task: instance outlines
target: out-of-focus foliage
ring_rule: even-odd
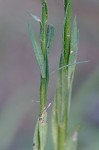
[[[35,107],[32,102],[32,87],[31,83],[30,83],[23,86],[16,90],[16,91],[10,98],[3,109],[3,110],[0,114],[0,149],[4,150],[8,150],[9,149],[11,144],[16,136],[18,129],[22,122],[25,116],[29,111],[29,110],[33,109],[33,105]],[[23,144],[25,144],[21,147],[28,149],[28,147],[31,147],[32,143],[32,135],[29,135],[29,139],[27,138],[26,144],[25,141],[24,136],[19,140],[24,141]],[[23,134],[26,135],[25,133]],[[28,131],[24,131],[26,132]],[[29,141],[29,145],[28,143]],[[20,148],[18,149],[20,150]]]
[[[78,149],[76,150],[94,150],[92,149],[98,150],[99,148],[99,144],[98,140],[99,138],[99,91],[98,93],[99,86],[98,81],[99,83],[99,68],[97,68],[97,69],[90,77],[87,82],[86,81],[76,94],[73,100],[72,99],[72,104],[70,113],[69,128],[70,130],[69,134],[71,135],[74,131],[76,128],[80,127],[78,131],[78,141],[77,146],[78,144]],[[50,138],[49,136],[47,143],[48,144],[50,145],[52,144],[50,132],[49,134]],[[48,150],[52,149],[51,145],[50,147]]]
[[[97,69],[97,70],[89,79],[77,93],[72,103],[71,112],[70,125],[71,127],[81,125],[81,128],[79,134],[78,150],[94,150],[92,149],[98,150],[99,148],[99,90],[98,92],[99,86],[99,69]]]

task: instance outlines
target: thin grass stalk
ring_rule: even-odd
[[[46,44],[46,40],[47,26],[48,12],[47,8],[47,4],[45,0],[42,0],[42,19],[41,34],[41,49],[44,57],[45,65],[47,68],[46,60],[47,62],[47,57],[46,59],[47,55]],[[47,78],[47,70],[46,73],[46,77],[44,78],[43,79],[41,75],[40,91],[40,114],[41,116],[46,106],[47,98],[47,81],[48,83]]]
[[[53,25],[47,23],[48,15],[47,2],[46,0],[42,0],[41,2],[42,6],[42,20],[41,20],[37,17],[31,13],[29,13],[30,16],[38,22],[40,23],[40,41],[41,47],[40,47],[35,38],[33,30],[31,24],[29,26],[29,32],[32,43],[32,44],[37,61],[40,69],[40,113],[36,126],[34,134],[33,143],[33,150],[44,150],[45,148],[47,132],[47,110],[46,112],[47,95],[49,79],[49,70],[48,59],[48,55],[50,51],[52,45],[54,34],[54,29]]]
[[[76,34],[73,35],[73,39],[72,41],[71,28],[71,0],[64,0],[64,11],[65,13],[64,18],[63,37],[62,36],[63,45],[61,53],[59,68],[61,68],[61,70],[59,70],[57,84],[55,97],[54,102],[52,118],[52,131],[54,147],[54,150],[69,150],[67,149],[66,148],[66,143],[68,136],[68,123],[70,107],[71,97],[72,87],[72,83],[75,69],[75,65],[71,66],[68,65],[76,62],[76,55],[77,47],[75,47],[75,45],[76,42],[76,45],[78,44],[77,41],[75,42],[76,38],[77,37],[74,37]],[[77,27],[76,26],[76,20],[74,23],[74,27]],[[63,66],[68,66],[64,68]],[[77,31],[73,32],[76,33],[77,33]],[[73,43],[71,42],[74,41],[75,43]],[[73,29],[76,30],[74,29],[78,30],[76,28]]]
[[[65,14],[67,7],[69,1],[70,3],[70,0],[63,0],[64,8],[64,12]]]
[[[46,107],[47,100],[47,96],[48,80],[48,72],[47,68],[48,70],[47,61],[48,61],[47,58],[48,60],[47,55],[46,42],[47,26],[48,12],[47,8],[47,4],[46,0],[42,0],[42,17],[41,32],[41,49],[44,57],[45,67],[46,76],[44,79],[41,75],[40,84],[40,111],[39,126],[39,136],[40,146],[40,150],[44,150],[46,141],[47,129],[47,113],[45,109]]]
[[[47,4],[46,0],[43,0],[41,1],[42,5],[42,20],[40,22],[40,35],[41,47],[38,49],[36,49],[36,54],[35,52],[38,61],[39,67],[40,65],[40,73],[41,71],[40,80],[40,113],[36,126],[34,134],[33,143],[33,150],[44,150],[45,148],[46,141],[47,129],[47,114],[46,109],[47,97],[47,93],[49,77],[48,61],[47,50],[47,23],[48,15]],[[44,70],[45,67],[45,73],[43,76],[42,72],[44,71],[41,70],[42,68],[41,69],[42,65]],[[33,41],[33,46],[35,46],[36,41]],[[42,59],[45,61],[41,61],[41,57],[43,57]],[[37,44],[36,47],[32,47],[34,48],[38,48]],[[34,19],[36,17],[32,15]],[[37,16],[36,19],[37,21]],[[33,38],[32,40],[34,40]]]
[[[67,139],[68,129],[68,119],[69,115],[68,113],[69,95],[70,90],[68,86],[68,67],[65,67],[67,68],[63,69],[60,71],[62,75],[61,74],[59,81],[60,79],[62,83],[61,84],[61,89],[62,93],[61,94],[61,105],[63,106],[62,109],[61,113],[62,115],[61,114],[62,120],[60,125],[59,123],[58,132],[58,150],[64,150],[65,148],[65,144]],[[68,65],[69,58],[70,52],[70,42],[71,26],[71,1],[69,0],[65,0],[64,3],[64,13],[65,11],[64,21],[63,38],[63,51],[61,55],[62,62],[60,59],[60,67],[65,66],[63,65]]]

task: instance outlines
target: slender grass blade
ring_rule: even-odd
[[[36,40],[34,35],[33,28],[31,24],[28,24],[28,28],[31,41],[32,41],[32,45],[36,58],[39,65],[41,74],[44,79],[46,76],[46,72],[44,59],[41,49]]]
[[[48,112],[44,111],[39,119],[39,129],[40,143],[41,143],[40,146],[40,150],[44,150],[46,142],[47,130],[47,113]]]
[[[33,139],[33,150],[39,150],[40,145],[39,140],[39,119],[36,124],[36,126]]]
[[[52,46],[54,36],[55,28],[54,29],[53,25],[48,25],[47,28],[47,36],[46,34],[47,42],[47,46],[46,47],[49,54]]]

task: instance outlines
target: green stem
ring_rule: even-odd
[[[48,12],[47,8],[47,4],[45,0],[42,0],[42,27],[41,31],[42,29],[41,34],[41,48],[45,59],[46,61],[46,38],[47,26]]]
[[[66,12],[66,8],[68,3],[68,0],[64,0],[64,12]]]
[[[61,92],[61,97],[60,102],[61,100],[61,105],[63,106],[61,111],[58,113],[61,113],[63,109],[63,114],[61,114],[61,115],[63,119],[61,120],[61,124],[58,125],[58,150],[64,150],[65,148],[65,143],[67,138],[68,126],[68,116],[69,116],[68,114],[69,110],[68,112],[69,98],[70,96],[68,95],[72,94],[69,92],[71,92],[68,86],[68,67],[65,67],[67,68],[61,70],[62,76],[60,76],[60,79],[62,83],[61,88],[62,94]],[[62,56],[61,54],[60,67],[62,67],[64,65],[68,65],[70,54],[70,49],[71,35],[70,37],[71,33],[71,1],[69,0],[64,0],[64,6],[65,14],[63,35],[63,50],[64,52]]]
[[[41,48],[43,53],[45,64],[46,66],[46,52],[47,54],[46,47],[46,38],[47,24],[48,13],[47,10],[47,5],[45,0],[42,0],[42,19],[41,34]],[[40,114],[41,116],[46,106],[47,98],[47,79],[46,78],[42,78],[41,76],[40,91]]]
[[[67,66],[68,64],[68,63],[70,52],[70,40],[71,36],[70,38],[71,32],[71,1],[69,0],[65,2],[67,4],[64,6],[65,12],[64,26],[63,37],[63,44],[64,54],[64,58]]]
[[[40,115],[42,115],[42,113],[43,113],[46,106],[47,98],[47,91],[46,82],[46,78],[42,78],[41,76],[40,90]]]
[[[58,113],[58,115],[61,119],[59,123],[58,121],[58,150],[64,150],[65,146],[64,148],[67,136],[68,128],[68,95],[69,89],[68,91],[68,86],[67,82],[68,83],[66,75],[67,72],[66,69],[62,69],[61,72],[62,75],[60,76],[61,84],[61,100],[60,98],[61,103],[60,101],[61,108],[59,112],[61,114],[60,117]]]
[[[40,86],[40,113],[39,128],[39,136],[40,146],[40,150],[44,150],[45,148],[46,141],[47,131],[47,112],[45,110],[47,101],[47,97],[48,81],[48,70],[47,66],[48,68],[47,63],[48,63],[47,56],[47,47],[46,49],[47,42],[46,38],[47,30],[47,17],[48,19],[47,5],[46,0],[42,0],[42,15],[41,30],[41,48],[44,58],[45,65],[46,69],[46,76],[44,79],[41,75]]]
[[[64,143],[65,136],[64,132],[65,134],[65,129],[64,128],[59,126],[58,129],[58,150],[64,150],[65,146],[65,141]]]
[[[61,68],[59,71],[57,83],[55,98],[54,103],[52,121],[53,140],[54,146],[54,150],[63,150],[68,149],[67,145],[66,145],[68,141],[68,124],[70,105],[71,100],[72,84],[75,69],[75,65],[69,67],[68,65],[76,62],[76,55],[78,48],[77,49],[78,39],[78,34],[76,22],[76,19],[74,19],[72,35],[71,32],[71,0],[64,0],[64,8],[65,14],[64,21],[63,38],[62,36],[63,44],[63,45],[61,53],[59,68]],[[66,69],[62,67],[65,66],[67,65]],[[72,52],[74,53],[71,53]]]

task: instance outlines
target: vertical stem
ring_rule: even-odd
[[[58,129],[58,150],[64,150],[65,146],[65,143],[64,138],[65,140],[65,136],[64,132],[65,134],[65,129],[59,126]],[[66,127],[65,126],[65,128],[66,128]]]
[[[68,67],[65,68],[60,71],[62,75],[61,77],[60,75],[60,79],[62,83],[61,90],[62,90],[61,97],[60,102],[61,100],[61,105],[65,107],[62,107],[64,115],[62,118],[64,119],[60,122],[62,123],[58,125],[58,150],[64,150],[65,148],[65,144],[67,136],[68,128],[68,110],[69,100],[69,96],[71,91],[68,86]],[[60,64],[61,65],[68,65],[70,54],[70,49],[71,35],[70,37],[71,31],[71,0],[64,0],[64,10],[65,14],[64,18],[64,22],[63,39],[63,55],[61,55]],[[60,112],[61,114],[61,111]],[[62,117],[62,114],[61,115]]]
[[[65,0],[64,6],[65,14],[64,24],[63,39],[63,45],[64,53],[64,57],[66,64],[67,66],[68,64],[68,63],[70,52],[70,40],[71,36],[70,38],[71,30],[71,0],[66,0],[68,1]]]
[[[64,12],[66,12],[66,8],[68,3],[68,0],[64,0]]]
[[[42,113],[43,113],[46,106],[47,96],[46,82],[46,78],[42,78],[41,76],[40,87],[40,115],[42,115]]]
[[[48,9],[47,11],[47,5],[45,0],[42,0],[42,29],[41,33],[42,31],[41,36],[41,48],[45,59],[46,55],[46,36],[47,26],[48,12],[47,13]]]
[[[48,13],[47,10],[47,5],[45,0],[42,0],[42,20],[41,35],[41,47],[43,54],[45,62],[45,66],[46,64],[46,52],[47,54],[46,49],[46,38],[47,24]],[[47,96],[47,79],[46,78],[42,78],[41,76],[40,91],[40,114],[41,116],[46,106]]]
[[[46,49],[47,42],[46,38],[47,32],[47,25],[48,13],[46,0],[42,0],[42,15],[41,30],[41,48],[44,58],[45,65],[46,69],[46,76],[44,79],[41,75],[40,86],[40,114],[41,122],[39,119],[39,136],[40,146],[40,150],[44,150],[45,148],[46,141],[47,129],[47,112],[45,110],[47,101],[47,97],[48,81],[48,70],[47,66],[48,68],[47,63],[48,63],[47,56],[47,47]]]
[[[71,0],[64,0],[64,14],[65,12],[64,20],[64,24],[62,40],[63,47],[62,48],[60,60],[59,66],[60,68],[67,65],[67,67],[65,68],[60,69],[59,71],[57,83],[56,92],[54,102],[52,121],[53,140],[54,146],[54,150],[64,150],[67,148],[66,145],[68,134],[68,125],[69,113],[70,103],[72,88],[72,83],[75,67],[76,66],[69,67],[69,64],[75,63],[76,59],[76,55],[71,53],[70,50],[74,51],[72,52],[77,52],[78,30],[77,32],[76,20],[74,21],[73,28],[73,32],[71,37]]]
[[[41,71],[40,82],[40,114],[37,122],[35,131],[33,141],[33,150],[44,150],[45,148],[47,133],[47,113],[45,107],[46,109],[47,98],[47,94],[49,78],[49,72],[48,55],[48,50],[51,46],[54,33],[54,27],[52,25],[48,25],[47,23],[48,15],[47,4],[47,0],[40,0],[42,4],[42,20],[40,22],[40,32],[41,48],[36,50],[40,50],[41,51],[37,51],[37,59],[39,63],[39,65],[42,71],[42,67],[43,67],[44,77],[43,74]],[[35,45],[35,47],[37,47],[37,43],[33,40]],[[42,57],[42,59],[39,58]],[[41,61],[42,60],[44,61]]]

